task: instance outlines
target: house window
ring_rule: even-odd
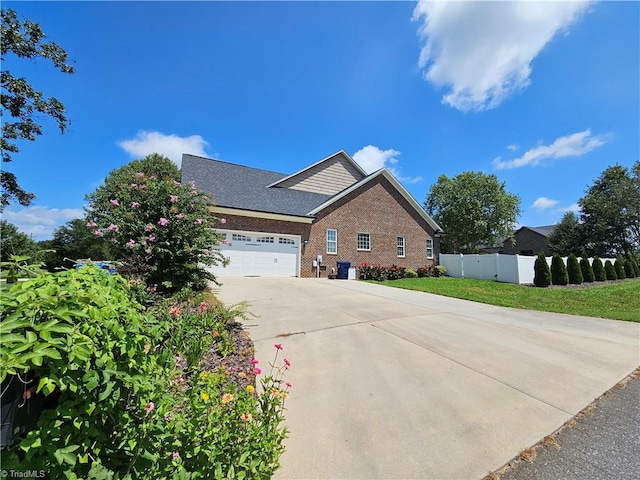
[[[370,251],[371,249],[371,234],[369,233],[357,233],[357,250],[360,251]]]
[[[250,242],[251,240],[251,238],[247,236],[239,234],[232,234],[232,240],[235,241],[239,241]]]
[[[400,259],[405,257],[405,237],[403,236],[397,236],[397,255]]]
[[[433,240],[431,239],[427,239],[426,242],[426,246],[427,258],[429,259],[433,259],[434,257]]]
[[[279,244],[286,244],[295,245],[295,240],[287,238],[279,237]]]
[[[258,237],[256,241],[259,243],[274,243],[274,237],[264,236],[262,237]]]
[[[326,239],[326,248],[327,254],[337,254],[337,230],[333,229],[328,229]]]

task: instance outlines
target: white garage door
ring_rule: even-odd
[[[226,243],[219,246],[222,254],[230,260],[226,267],[217,266],[211,269],[216,276],[298,276],[300,236],[264,233],[221,230],[220,233],[224,236]]]

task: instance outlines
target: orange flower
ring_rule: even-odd
[[[224,404],[228,403],[232,401],[233,401],[234,397],[233,395],[229,393],[225,393],[222,397],[221,403]]]
[[[247,374],[244,372],[239,372],[238,375],[238,377],[242,378],[246,378]]]
[[[281,398],[285,399],[288,398],[289,394],[285,391],[284,391],[280,392],[280,394]]]
[[[216,331],[215,330],[212,334],[213,337],[216,338],[220,336],[220,333]]]
[[[245,422],[248,422],[252,420],[252,414],[247,412],[247,413],[242,414],[240,417],[241,420]]]

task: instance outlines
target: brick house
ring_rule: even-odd
[[[226,267],[213,267],[215,275],[252,276],[294,276],[305,277],[326,276],[336,269],[337,261],[348,261],[355,267],[364,262],[390,266],[394,264],[415,269],[421,266],[437,263],[439,248],[439,238],[443,231],[387,169],[383,168],[371,174],[366,174],[347,153],[341,150],[293,174],[288,175],[186,154],[182,157],[182,181],[195,183],[196,187],[213,195],[216,205],[212,211],[227,222],[217,228],[227,241],[219,248],[231,260]]]
[[[499,252],[505,254],[516,254],[530,256],[538,255],[541,252],[548,256],[552,253],[549,249],[547,241],[548,237],[556,226],[550,225],[549,226],[529,227],[524,226],[518,229],[514,234],[515,243],[509,239],[505,240],[502,247]]]

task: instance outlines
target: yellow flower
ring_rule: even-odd
[[[252,414],[250,413],[245,413],[241,415],[240,418],[243,421],[248,422],[252,420]]]
[[[229,393],[225,393],[222,397],[222,401],[221,399],[222,404],[225,404],[232,401],[234,398],[234,396],[233,395]]]
[[[204,401],[208,401],[209,399],[210,398],[208,393],[204,393],[202,394],[202,398]]]
[[[246,376],[247,376],[245,372],[239,372],[238,375],[238,377],[242,378],[246,378]]]
[[[271,390],[271,395],[274,396],[278,396],[280,392],[277,388],[273,387]]]
[[[255,388],[251,385],[248,385],[246,388],[246,389],[249,394],[253,394],[255,392]]]
[[[288,398],[289,394],[285,391],[284,391],[280,392],[280,394],[281,398],[285,399]]]

